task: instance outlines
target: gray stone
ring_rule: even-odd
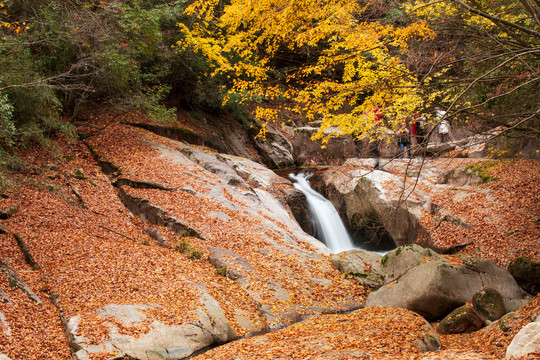
[[[417,312],[430,320],[440,319],[456,308],[470,300],[477,291],[486,286],[493,288],[501,294],[504,300],[521,299],[521,290],[510,274],[489,260],[481,260],[470,258],[465,258],[462,265],[453,265],[442,259],[436,254],[432,257],[414,255],[423,253],[423,248],[405,246],[387,254],[388,258],[382,260],[382,273],[387,276],[391,281],[376,291],[370,293],[366,300],[366,306],[380,306],[403,307]],[[413,260],[401,261],[400,257]],[[398,266],[392,264],[402,264],[403,270]],[[415,262],[421,262],[414,266]]]
[[[482,283],[480,277],[472,271],[437,262],[429,262],[416,266],[405,273],[398,279],[369,294],[366,300],[366,307],[375,306],[403,307],[416,312],[430,320],[440,319],[457,307],[462,305],[471,298],[475,291],[482,287]]]
[[[421,264],[423,264],[429,261],[437,261],[443,263],[448,263],[448,261],[441,255],[430,249],[414,244],[410,244],[401,246],[387,253],[381,260],[381,273],[384,277],[387,283],[396,279],[411,269]]]
[[[373,252],[362,250],[355,249],[332,255],[330,256],[330,260],[334,266],[343,273],[351,275],[357,278],[360,284],[371,287],[378,287],[382,285],[383,279],[381,275],[381,269],[380,260],[382,259],[382,255]]]
[[[540,352],[540,318],[537,318],[535,322],[529,324],[524,327],[517,333],[508,347],[506,353],[506,359],[516,359],[526,355],[530,353],[536,352]]]
[[[194,310],[198,320],[194,324],[166,325],[154,320],[149,326],[149,330],[146,334],[134,336],[121,334],[114,322],[108,323],[109,333],[104,342],[100,344],[89,344],[86,338],[80,335],[78,331],[80,316],[75,316],[69,319],[66,328],[70,344],[75,349],[74,358],[78,360],[88,360],[91,354],[106,351],[122,356],[127,355],[138,359],[169,360],[187,357],[199,350],[208,346],[229,341],[237,337],[217,301],[204,292],[200,298],[201,308]],[[135,305],[121,305],[111,304],[97,310],[96,314],[102,318],[113,317],[117,323],[124,325],[137,325],[147,318],[143,311],[156,306],[147,304]]]
[[[272,125],[269,124],[265,127],[266,133],[264,137],[259,137],[255,139],[255,144],[259,149],[262,155],[271,167],[276,167],[281,168],[290,166],[294,164],[294,161],[292,153],[293,149],[291,142],[279,131]]]
[[[507,312],[514,312],[518,310],[522,307],[526,305],[530,302],[530,299],[524,298],[526,299],[514,299],[506,301],[505,302],[505,308]]]

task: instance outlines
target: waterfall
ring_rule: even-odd
[[[291,179],[295,180],[294,187],[303,193],[306,197],[310,211],[316,222],[315,225],[319,239],[326,244],[326,246],[336,253],[348,250],[355,248],[352,240],[337,211],[331,202],[320,194],[313,190],[308,182],[309,176],[303,173],[297,175],[293,174],[288,175]]]

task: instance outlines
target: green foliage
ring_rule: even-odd
[[[218,275],[225,277],[227,277],[228,269],[225,265],[224,267],[217,268],[216,271]]]
[[[174,245],[174,250],[175,250],[182,253],[187,253],[191,250],[191,246],[189,242],[181,240],[175,244]]]
[[[13,106],[8,100],[8,96],[0,93],[0,148],[5,147],[11,147],[13,144],[13,136],[14,138],[16,128],[12,118],[13,114]]]

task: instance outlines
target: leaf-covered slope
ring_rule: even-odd
[[[36,306],[19,290],[10,288],[6,276],[1,276],[3,289],[13,304],[0,303],[11,333],[0,333],[1,352],[14,360],[26,358],[69,358],[68,345],[59,319],[62,314],[73,349],[79,358],[104,359],[128,353],[139,357],[150,349],[139,349],[155,331],[183,332],[176,344],[186,356],[202,347],[290,321],[304,315],[349,309],[362,303],[366,291],[352,280],[342,278],[313,239],[304,233],[288,215],[282,202],[270,192],[279,193],[279,187],[292,187],[285,179],[258,174],[266,170],[259,165],[233,157],[220,157],[153,134],[145,130],[117,124],[113,124],[89,140],[89,149],[81,143],[63,144],[63,158],[50,158],[37,151],[28,152],[25,157],[32,165],[21,173],[1,203],[3,209],[18,203],[19,211],[2,223],[9,232],[0,236],[3,261],[10,265],[45,304]],[[18,234],[41,269],[33,270],[25,263],[12,234]],[[227,163],[243,169],[245,178],[261,187],[253,189]],[[95,159],[115,170],[118,177],[105,175]],[[145,206],[140,217],[134,206],[128,199]],[[59,305],[58,311],[51,303],[49,296]],[[33,344],[23,351],[21,347],[25,342]],[[157,346],[172,347],[174,342]],[[188,339],[195,333],[197,341]],[[135,318],[122,317],[131,313]]]

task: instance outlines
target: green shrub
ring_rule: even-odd
[[[190,251],[191,247],[190,243],[182,240],[174,244],[174,250],[175,250],[182,253],[186,253]]]

